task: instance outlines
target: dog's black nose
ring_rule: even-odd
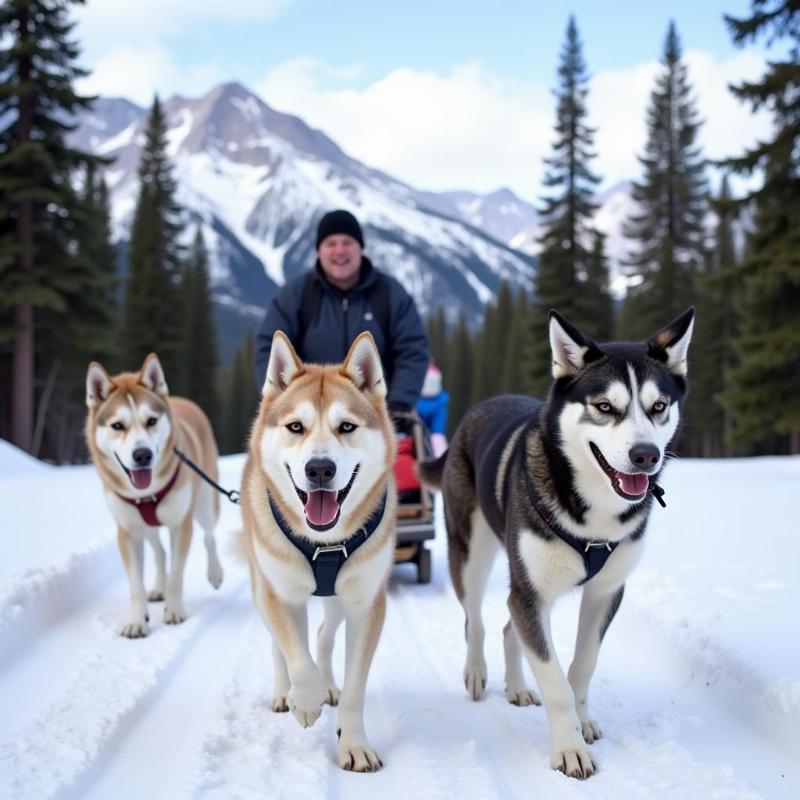
[[[317,488],[322,489],[326,488],[335,475],[336,471],[336,465],[331,459],[323,458],[309,460],[306,464],[305,471],[309,483]]]
[[[631,463],[645,470],[649,469],[656,465],[660,458],[660,452],[659,448],[651,443],[637,443],[629,451],[629,456]]]
[[[137,468],[148,468],[152,460],[152,451],[148,448],[141,447],[143,448],[136,448],[133,452],[133,460]]]

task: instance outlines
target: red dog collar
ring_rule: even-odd
[[[171,478],[163,488],[158,493],[148,497],[138,498],[129,498],[117,493],[120,498],[126,502],[137,507],[145,523],[151,526],[157,526],[161,525],[156,513],[158,505],[171,489],[176,481],[180,468],[180,462]]]

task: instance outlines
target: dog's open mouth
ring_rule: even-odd
[[[340,490],[319,490],[307,492],[297,487],[289,469],[289,474],[295,489],[304,507],[304,511],[308,525],[315,531],[326,531],[334,527],[338,522],[341,511],[341,506],[352,487],[360,465],[356,465],[347,486]]]
[[[114,454],[118,462],[127,475],[132,484],[135,488],[140,490],[147,489],[150,485],[152,478],[152,470],[148,468],[142,469],[128,469],[116,453]]]
[[[616,493],[628,501],[641,501],[645,496],[649,487],[649,478],[647,474],[643,473],[627,474],[614,469],[606,460],[599,449],[594,443],[590,442],[590,446],[595,457],[603,470],[609,478],[612,486]]]

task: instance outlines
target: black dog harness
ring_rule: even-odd
[[[335,596],[335,584],[341,567],[357,548],[364,544],[375,531],[383,519],[387,497],[385,492],[381,502],[369,521],[352,536],[341,542],[332,544],[318,545],[303,537],[297,536],[288,525],[268,494],[271,511],[282,532],[293,545],[303,553],[312,569],[316,583],[315,596]]]
[[[528,494],[533,507],[545,525],[564,542],[577,552],[583,561],[587,576],[578,584],[582,585],[592,579],[605,565],[608,559],[620,543],[619,541],[599,540],[586,540],[575,536],[562,527],[543,503],[539,494],[532,480],[526,463],[525,442],[538,417],[538,409],[523,429],[516,444],[521,463],[521,467],[525,475]]]

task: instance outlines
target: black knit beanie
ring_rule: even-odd
[[[345,210],[335,210],[324,215],[321,219],[318,225],[316,243],[317,250],[325,238],[331,235],[338,234],[345,234],[350,236],[357,241],[363,248],[364,244],[362,231],[359,223],[353,214]]]

